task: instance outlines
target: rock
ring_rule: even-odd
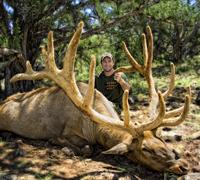
[[[200,165],[198,165],[193,167],[192,168],[192,172],[200,172]]]
[[[175,133],[177,132],[171,131],[161,131],[161,137],[167,142],[175,142],[183,140],[182,139],[182,135]]]
[[[36,179],[34,175],[24,174],[26,175],[22,175],[18,176],[17,180],[37,180],[37,177]]]
[[[90,157],[91,156],[93,151],[91,146],[87,145],[86,145],[81,149],[81,153],[82,153],[84,157]]]
[[[50,146],[50,142],[46,141],[44,144],[45,148],[46,147]]]
[[[177,180],[200,180],[200,173],[189,173],[189,174],[179,177]]]
[[[85,162],[91,162],[93,160],[91,159],[85,159]]]
[[[194,140],[200,139],[200,131],[199,131],[197,132],[196,132],[189,136],[188,138]]]
[[[66,159],[65,163],[66,162],[68,164],[73,164],[74,162],[74,160],[70,159]]]
[[[64,154],[68,156],[75,156],[74,152],[69,148],[67,147],[65,147],[61,149]]]
[[[15,142],[19,145],[23,145],[23,143],[22,139],[19,139]]]
[[[179,108],[180,104],[177,102],[171,102],[170,104],[173,110],[174,109]]]
[[[52,151],[52,155],[56,156],[60,154],[59,153],[57,150],[53,149]]]
[[[17,148],[15,152],[14,150],[14,155],[15,157],[19,157],[20,156],[21,157],[26,155],[26,153],[23,149],[19,148]]]
[[[103,172],[99,174],[94,175],[96,176],[92,175],[88,175],[83,178],[86,179],[91,180],[89,179],[94,180],[92,179],[99,180],[103,180],[110,179],[115,180],[119,179],[119,176],[116,174],[109,172]]]

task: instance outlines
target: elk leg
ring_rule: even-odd
[[[67,139],[66,137],[55,137],[57,138],[53,138],[48,141],[52,144],[58,145],[63,147],[67,147],[71,149],[72,149],[73,152],[78,155],[79,154],[81,154],[81,151],[79,147],[73,144],[68,140]]]

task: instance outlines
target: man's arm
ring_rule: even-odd
[[[131,87],[129,83],[125,81],[122,77],[122,73],[115,73],[114,78],[121,86],[124,91],[126,90],[130,91]]]

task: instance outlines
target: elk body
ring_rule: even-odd
[[[175,151],[169,148],[166,143],[155,135],[156,129],[161,126],[175,126],[181,123],[185,118],[189,110],[190,94],[186,96],[184,106],[166,113],[164,100],[171,92],[174,86],[174,66],[172,65],[171,81],[168,90],[164,93],[156,91],[151,69],[153,56],[153,36],[149,27],[147,28],[148,42],[147,46],[146,37],[143,33],[144,65],[141,65],[133,58],[124,44],[124,50],[130,62],[131,67],[122,67],[116,70],[126,72],[137,71],[144,76],[149,87],[149,95],[150,99],[149,106],[149,114],[145,116],[146,122],[140,123],[135,119],[130,118],[128,99],[128,91],[125,91],[123,97],[123,104],[124,118],[122,122],[119,117],[109,102],[101,93],[94,89],[95,57],[92,55],[89,76],[89,84],[80,83],[76,83],[75,79],[74,70],[75,56],[83,26],[81,21],[70,42],[64,60],[63,70],[58,69],[55,63],[54,56],[53,36],[52,32],[49,32],[47,50],[43,48],[42,52],[46,65],[44,70],[40,72],[35,72],[28,61],[26,65],[27,69],[25,73],[15,75],[10,81],[13,82],[20,80],[34,80],[46,78],[53,80],[60,87],[42,88],[26,93],[16,94],[6,99],[0,106],[0,130],[7,130],[28,138],[37,139],[49,139],[53,138],[63,145],[69,144],[74,146],[81,147],[87,144],[93,144],[97,143],[102,144],[107,150],[103,152],[106,154],[123,154],[132,160],[143,164],[154,170],[161,171],[168,171],[180,174],[188,173],[188,166],[186,161],[177,157]]]

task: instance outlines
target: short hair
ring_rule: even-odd
[[[101,57],[101,64],[102,62],[104,59],[105,58],[107,57],[110,58],[114,63],[115,61],[111,53],[104,53]]]

